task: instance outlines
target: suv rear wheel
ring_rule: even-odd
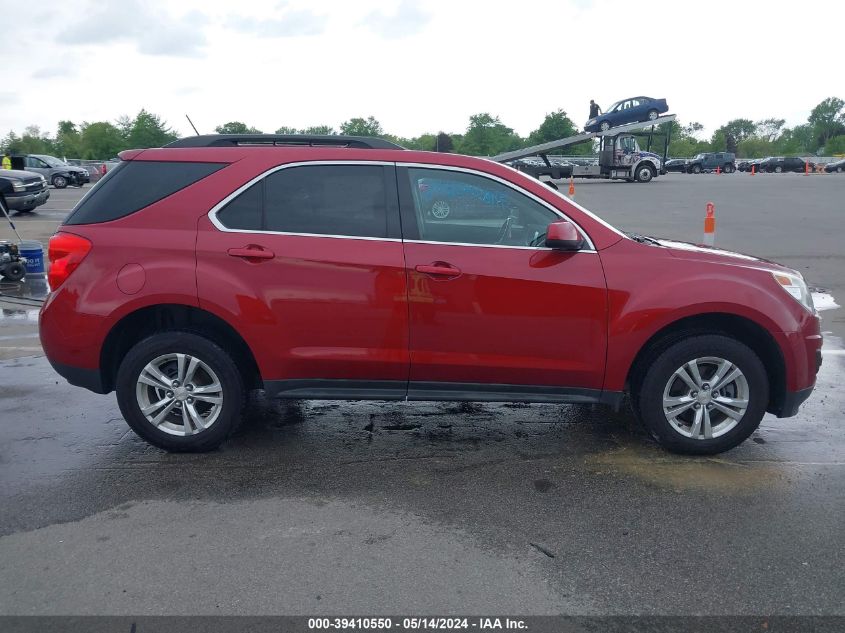
[[[657,441],[671,451],[688,454],[715,454],[737,446],[755,431],[764,415],[769,398],[769,385],[765,369],[760,359],[750,348],[736,340],[722,335],[697,335],[678,341],[662,351],[649,365],[639,385],[639,392],[635,394],[635,406],[643,423]]]
[[[696,164],[692,166],[691,171],[692,173],[697,174],[701,173],[702,169],[700,165]]]
[[[141,437],[157,447],[173,452],[199,452],[214,449],[235,431],[239,423],[245,392],[241,376],[232,358],[211,340],[190,332],[172,331],[153,335],[139,342],[127,353],[118,370],[116,384],[118,404],[128,424]]]

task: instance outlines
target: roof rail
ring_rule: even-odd
[[[380,138],[370,137],[332,135],[285,135],[263,134],[215,134],[211,135],[200,135],[179,139],[164,146],[168,148],[228,147],[259,145],[260,146],[272,145],[279,146],[318,146],[341,147],[364,149],[406,149],[398,145]]]

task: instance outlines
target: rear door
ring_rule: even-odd
[[[563,252],[541,247],[548,223],[561,219],[562,215],[535,197],[499,179],[476,172],[409,164],[398,169],[409,291],[411,368],[409,398],[441,398],[457,392],[466,397],[493,399],[492,392],[507,400],[525,393],[593,396],[601,390],[605,365],[607,303],[605,282],[598,254],[590,248],[580,252]]]
[[[253,350],[268,391],[298,397],[404,397],[409,370],[407,293],[393,164],[368,162],[331,162],[281,166],[240,188],[200,221],[197,243],[197,282],[201,305],[234,323]]]

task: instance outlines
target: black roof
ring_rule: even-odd
[[[364,149],[404,149],[403,147],[381,138],[337,135],[284,135],[262,134],[215,134],[213,135],[201,135],[179,139],[164,146],[170,148],[227,147],[257,145],[346,147]]]

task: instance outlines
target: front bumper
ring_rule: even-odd
[[[780,408],[776,413],[777,417],[783,418],[790,417],[797,415],[800,405],[808,399],[813,391],[815,387],[809,387],[799,391],[791,392],[787,391],[784,395],[783,401]]]
[[[5,196],[6,203],[9,209],[14,211],[29,210],[38,206],[45,204],[50,196],[49,190],[45,188],[39,192],[31,192],[9,193]]]

